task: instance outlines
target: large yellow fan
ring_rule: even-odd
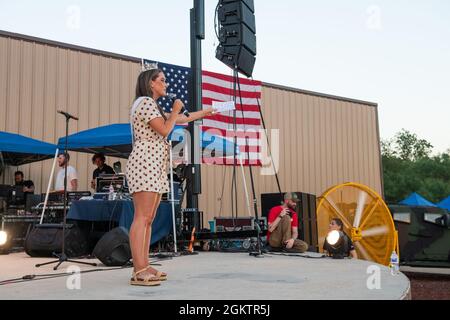
[[[382,198],[374,191],[368,187],[357,183],[346,183],[328,189],[322,196],[318,198],[317,215],[317,219],[319,243],[319,248],[322,252],[323,244],[328,233],[328,227],[331,219],[338,218],[342,220],[344,224],[344,232],[351,237],[356,249],[359,258],[371,261],[388,266],[390,262],[390,256],[395,249],[398,254],[397,241],[397,235],[392,217],[388,208]]]

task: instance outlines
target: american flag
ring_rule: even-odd
[[[237,85],[236,86],[236,119],[233,111],[214,115],[204,119],[203,122],[202,130],[214,135],[218,135],[233,142],[236,136],[239,151],[242,156],[244,165],[261,166],[261,121],[259,103],[261,96],[262,82],[246,79],[239,79],[242,98],[242,106]],[[202,100],[203,108],[211,107],[214,101],[221,102],[234,101],[234,81],[232,76],[225,75],[202,70],[202,79],[203,83],[202,92],[203,98]],[[169,93],[175,93],[185,104],[187,110],[191,110],[190,103],[190,88],[191,72],[190,68],[183,67],[164,63],[158,63],[159,68],[163,70],[169,85],[168,90]],[[233,156],[214,157],[210,155],[204,155],[203,159],[203,163],[222,165],[233,165]],[[166,112],[171,112],[172,103],[169,99],[161,98],[160,104]],[[143,60],[143,64],[154,63],[154,61],[148,60]]]

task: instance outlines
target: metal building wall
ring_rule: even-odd
[[[64,134],[64,118],[55,112],[60,108],[80,117],[80,121],[71,123],[69,132],[72,133],[102,125],[128,121],[128,110],[134,95],[134,84],[140,68],[140,59],[134,58],[0,31],[0,130],[21,134],[52,143]],[[368,185],[380,193],[382,188],[377,111],[376,104],[320,94],[268,84],[263,84],[262,108],[268,129],[280,129],[280,179],[283,191],[300,191],[319,195],[330,186],[343,182],[354,181]],[[231,217],[231,167],[203,166],[202,178],[203,192],[200,198],[200,207],[205,213],[205,221],[219,215]],[[46,190],[52,161],[47,161],[21,167],[26,179],[34,180],[38,193]],[[71,163],[78,169],[80,190],[88,190],[93,169],[89,155],[72,153]],[[276,192],[277,188],[274,176],[260,176],[260,168],[254,168],[254,173],[258,207],[261,193]],[[241,173],[238,167],[237,177],[239,194],[238,216],[247,216]],[[3,182],[12,182],[12,174],[16,168],[9,168],[3,176]],[[246,179],[250,189],[248,168],[246,168]],[[109,159],[110,165],[116,159]],[[124,160],[121,168],[125,168]]]
[[[63,116],[57,114],[56,110],[64,110],[79,117],[79,122],[71,121],[68,134],[102,125],[121,122],[128,122],[129,107],[134,96],[134,86],[140,67],[139,62],[104,55],[100,52],[91,53],[77,47],[69,48],[30,39],[23,39],[2,33],[0,37],[0,130],[20,134],[51,143],[57,143],[57,139],[65,134],[65,121]],[[19,167],[25,174],[25,178],[33,180],[38,191],[45,192],[52,163],[51,160]],[[85,190],[90,189],[90,181],[94,167],[90,160],[91,155],[71,153],[71,163],[78,171],[80,189]],[[13,173],[17,168],[8,168],[3,178],[4,182],[11,182]],[[111,158],[108,162],[113,163],[116,159]],[[122,161],[122,168],[125,168],[125,161]]]

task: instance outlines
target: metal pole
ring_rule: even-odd
[[[44,216],[46,209],[48,201],[50,191],[56,164],[57,158],[59,151],[58,147],[55,152],[55,155],[52,167],[48,185],[47,189],[44,203],[41,215],[40,224],[44,223],[43,222]]]
[[[249,217],[251,217],[251,208],[248,191],[246,183],[245,173],[244,169],[243,160],[243,154],[240,154],[239,158],[241,171],[243,180],[244,192],[245,190],[246,201],[248,212]]]
[[[169,140],[170,146],[170,151],[169,149],[170,155],[169,153],[170,162],[169,166],[170,170],[170,178],[171,196],[171,200],[170,198],[172,211],[173,225],[174,247],[174,252],[177,253],[177,245],[176,224],[175,203],[174,193],[174,189],[173,170],[173,164],[172,145],[172,141],[171,139]]]
[[[62,252],[61,254],[64,259],[66,259],[65,250],[65,237],[67,217],[68,194],[67,188],[67,184],[68,160],[68,141],[69,123],[70,119],[66,114],[66,129],[64,157],[65,157],[64,178],[64,201],[63,212],[64,218],[63,216],[62,245]],[[54,268],[56,269],[58,266]]]
[[[191,111],[198,111],[202,110],[202,46],[201,41],[205,38],[204,15],[204,0],[194,0],[194,8],[190,9],[191,49],[191,90],[192,94],[191,101]],[[187,207],[193,209],[198,209],[198,195],[201,194],[201,156],[199,127],[200,121],[189,124],[189,131],[191,138],[190,161],[187,178]]]

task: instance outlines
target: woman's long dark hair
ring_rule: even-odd
[[[337,218],[333,218],[332,221],[334,221],[336,224],[337,225],[340,227],[340,231],[344,231],[343,230],[344,225],[341,219]]]
[[[136,89],[136,95],[135,100],[136,100],[141,97],[149,97],[153,98],[153,92],[151,88],[150,81],[155,81],[159,75],[159,74],[163,72],[161,69],[152,69],[140,73],[137,80]],[[165,114],[163,109],[160,107],[158,103],[156,103],[161,114],[165,121],[167,118]]]
[[[153,98],[153,92],[150,85],[150,81],[155,81],[159,75],[163,71],[159,69],[151,69],[153,70],[148,70],[140,73],[137,80],[136,89],[136,95],[135,99],[138,99],[140,97],[147,96]]]

